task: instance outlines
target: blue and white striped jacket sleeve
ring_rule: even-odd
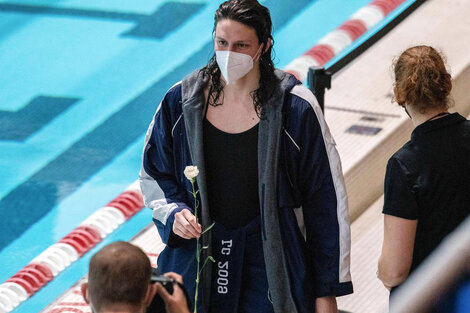
[[[350,232],[347,195],[341,166],[341,162],[332,137],[319,106],[313,94],[303,86],[295,86],[291,93],[307,102],[311,105],[304,112],[298,126],[298,146],[300,150],[300,163],[298,177],[298,185],[301,191],[302,199],[302,209],[305,226],[307,243],[312,256],[315,275],[315,287],[317,297],[346,295],[352,292],[352,286],[350,272]]]
[[[173,241],[172,227],[174,220],[174,214],[186,208],[192,211],[186,203],[186,192],[184,188],[177,183],[173,153],[172,122],[170,110],[171,103],[175,98],[170,89],[160,104],[146,134],[145,143],[142,160],[142,166],[139,175],[139,179],[142,192],[146,206],[153,210],[153,220],[156,225],[163,242],[171,246]]]

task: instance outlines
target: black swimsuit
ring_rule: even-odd
[[[253,312],[254,307],[258,313],[274,313],[269,294],[261,233],[259,196],[258,191],[258,124],[242,133],[226,133],[215,127],[204,116],[203,131],[204,157],[210,216],[216,222],[212,230],[212,255],[217,262],[212,266],[211,303],[209,312],[230,313],[245,313]]]

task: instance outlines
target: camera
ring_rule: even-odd
[[[150,284],[158,283],[162,285],[166,290],[169,294],[173,294],[175,284],[179,286],[183,292],[186,298],[186,301],[188,305],[188,310],[190,310],[191,301],[185,288],[183,285],[171,278],[160,274],[162,273],[156,268],[152,268],[152,274],[150,280]],[[156,294],[153,299],[151,303],[148,307],[146,313],[166,313],[164,300],[157,294]]]
[[[176,283],[175,280],[169,277],[162,275],[160,275],[153,273],[151,277],[151,283],[160,283],[166,290],[169,294],[173,294],[173,285]]]

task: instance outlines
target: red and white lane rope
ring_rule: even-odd
[[[38,291],[62,271],[101,241],[118,227],[142,209],[144,204],[137,180],[123,192],[105,206],[97,210],[85,220],[76,228],[58,242],[49,247],[22,269],[5,282],[0,285],[0,313],[9,312],[15,308],[21,303]]]
[[[41,313],[91,313],[91,310],[88,304],[84,301],[81,291],[81,284],[86,281],[86,276],[81,279],[69,289],[47,306]],[[141,248],[146,253],[150,260],[152,267],[155,267],[158,256],[165,246],[161,241],[156,228],[151,222],[149,225],[142,229],[139,233],[128,241]]]
[[[284,70],[296,76],[299,80],[304,81],[307,79],[308,69],[313,66],[322,66],[350,45],[363,34],[382,20],[405,0],[374,0],[368,5],[360,9],[347,21],[339,27],[319,40],[317,44],[301,56],[295,59],[286,66]]]

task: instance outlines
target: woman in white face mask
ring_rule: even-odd
[[[204,90],[208,105],[206,118],[216,127],[229,133],[239,133],[251,128],[258,123],[262,108],[272,96],[276,85],[279,81],[274,72],[274,67],[271,57],[272,43],[271,30],[272,26],[268,10],[255,2],[261,13],[245,12],[239,8],[234,10],[237,5],[227,6],[222,5],[216,13],[214,31],[214,46],[215,54],[206,67],[202,70],[210,79],[210,85]]]
[[[272,25],[269,10],[254,0],[230,0],[221,4],[214,18],[214,55],[203,69],[198,70],[170,89],[163,100],[147,135],[140,178],[142,191],[147,205],[154,210],[154,221],[166,246],[157,262],[162,272],[174,271],[182,275],[189,294],[194,296],[197,267],[195,260],[196,238],[201,238],[204,248],[202,262],[210,255],[217,261],[203,268],[199,293],[198,312],[294,312],[316,313],[337,312],[335,296],[351,293],[352,289],[349,273],[349,223],[347,219],[347,201],[339,158],[333,140],[314,97],[294,76],[275,69],[272,60]],[[191,197],[191,185],[183,174],[187,165],[197,165],[198,217],[194,216],[194,201]],[[163,190],[166,199],[159,199],[158,186]],[[215,226],[201,236],[203,230],[214,222]],[[295,211],[299,216],[304,224],[299,228]],[[306,237],[302,236],[301,229],[306,229]]]

